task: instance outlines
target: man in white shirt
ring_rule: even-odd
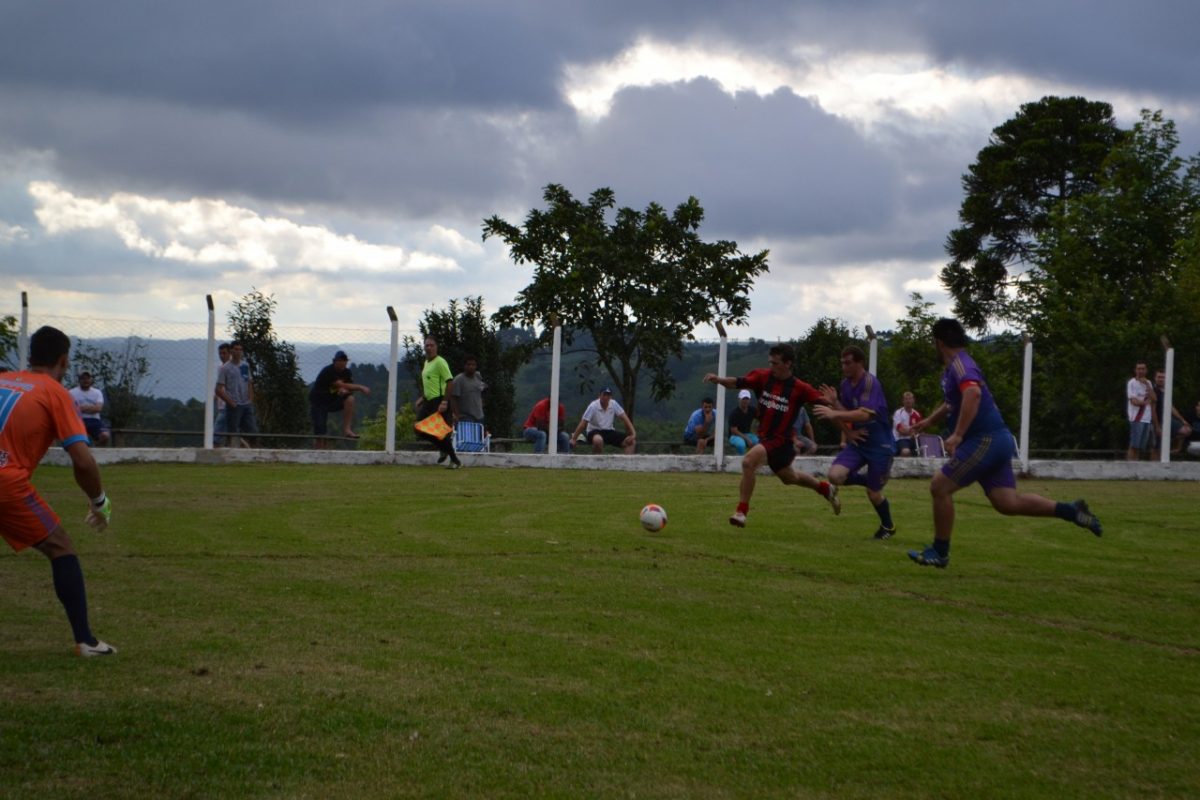
[[[895,442],[895,455],[904,457],[912,455],[917,452],[915,440],[911,427],[922,419],[922,415],[913,407],[915,400],[913,392],[905,392],[902,397],[902,406],[893,413],[893,434]]]
[[[102,391],[94,386],[91,374],[87,372],[81,372],[78,377],[78,385],[68,391],[84,423],[89,438],[93,445],[106,444],[110,438],[109,431],[104,428],[101,415],[105,401]]]
[[[1127,414],[1130,425],[1129,447],[1127,453],[1127,461],[1137,461],[1141,452],[1149,453],[1153,444],[1153,437],[1156,397],[1150,382],[1147,378],[1147,365],[1142,361],[1135,365],[1134,377],[1127,382]]]
[[[613,393],[611,388],[605,386],[598,398],[589,404],[571,438],[574,442],[586,428],[586,438],[592,444],[593,453],[601,453],[605,444],[622,448],[625,454],[633,454],[636,447],[636,434],[632,421],[621,406],[612,397]],[[622,422],[625,429],[625,437],[615,431],[615,421],[618,417]]]

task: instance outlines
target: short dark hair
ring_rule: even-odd
[[[479,360],[475,355],[469,354],[464,357],[464,363],[474,361],[478,366]]]
[[[50,326],[43,326],[32,334],[29,341],[30,350],[29,357],[29,365],[40,367],[53,367],[63,355],[69,354],[70,348],[70,339],[65,333],[58,329]]]
[[[769,355],[778,356],[782,362],[790,364],[794,363],[795,359],[795,353],[790,344],[776,344],[770,348]]]
[[[244,348],[244,344],[242,340],[238,339],[230,342],[228,347],[231,349],[240,346]]]
[[[855,362],[862,363],[866,361],[866,356],[863,350],[859,347],[855,345],[851,345],[844,347],[840,354],[842,357],[851,356]]]
[[[715,405],[713,398],[709,397],[704,397],[701,401],[702,406],[704,404]]]
[[[77,379],[81,380],[86,377],[90,379],[93,377],[89,371],[83,371],[78,374]]]
[[[222,350],[226,350],[230,349],[231,345],[228,343],[223,343],[219,345],[218,346],[218,351]]]
[[[940,341],[949,348],[962,348],[967,346],[967,339],[965,331],[960,322],[951,318],[941,318],[932,326],[932,334],[934,339]]]

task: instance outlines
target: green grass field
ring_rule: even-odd
[[[0,554],[0,797],[506,797],[1139,798],[1200,796],[1200,488],[1196,484],[1023,482],[1021,489],[1067,500],[1085,496],[1106,525],[1103,540],[1055,519],[1002,518],[975,487],[960,494],[952,565],[945,571],[917,568],[903,554],[931,538],[926,482],[901,480],[888,487],[900,533],[892,542],[874,542],[875,518],[861,490],[848,489],[840,518],[814,494],[761,479],[748,529],[736,532],[725,521],[736,500],[737,475],[373,467],[143,465],[104,470],[116,511],[110,532],[95,535],[81,524],[86,504],[65,468],[42,468],[35,482],[65,520],[82,556],[96,633],[121,649],[114,659],[76,659],[44,557],[34,552]],[[671,523],[658,535],[641,531],[636,512],[649,500],[667,507]]]

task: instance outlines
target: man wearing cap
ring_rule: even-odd
[[[753,393],[748,389],[741,389],[738,394],[738,403],[730,413],[728,421],[730,435],[729,442],[739,455],[744,455],[748,449],[758,443],[758,436],[751,431],[756,417],[756,410],[753,405]]]
[[[632,421],[621,406],[612,398],[613,392],[610,387],[604,387],[598,398],[589,404],[571,437],[574,442],[586,428],[586,438],[592,444],[593,453],[600,454],[605,444],[622,448],[625,454],[633,454],[636,447],[636,434]],[[626,433],[625,437],[615,431],[615,421],[618,417],[622,422]]]
[[[370,394],[370,387],[353,383],[351,371],[348,367],[348,355],[340,350],[335,353],[331,364],[324,367],[318,374],[312,386],[309,397],[316,449],[323,449],[328,441],[323,438],[327,432],[327,417],[329,413],[342,411],[342,435],[347,438],[357,439],[358,435],[352,431],[355,403],[354,392]]]

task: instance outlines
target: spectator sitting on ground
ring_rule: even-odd
[[[694,445],[696,454],[703,454],[708,443],[715,434],[715,415],[713,409],[713,400],[709,398],[703,398],[701,407],[692,412],[688,420],[683,433],[683,440],[685,444]]]
[[[532,443],[534,447],[533,452],[537,454],[545,453],[547,449],[550,418],[550,398],[547,397],[535,403],[523,425],[523,438]],[[560,402],[558,406],[558,418],[557,453],[564,454],[570,452],[571,440],[565,429],[565,421],[566,413],[565,406]]]
[[[77,386],[68,391],[83,422],[92,446],[105,444],[110,440],[109,432],[104,426],[101,418],[101,414],[105,401],[102,391],[94,386],[91,374],[87,371],[79,373]]]
[[[906,391],[902,397],[902,406],[893,413],[893,434],[895,441],[895,455],[903,457],[915,455],[918,451],[914,434],[911,428],[922,419],[922,415],[913,407],[915,399],[912,392]]]
[[[355,408],[354,392],[370,395],[370,387],[352,382],[352,374],[348,366],[348,355],[340,349],[333,357],[332,363],[319,372],[311,388],[309,397],[316,449],[322,449],[326,446],[327,418],[329,413],[342,412],[342,436],[356,440],[359,436],[352,430]]]
[[[793,446],[797,455],[815,455],[819,449],[815,439],[815,435],[807,409],[801,405],[798,411],[792,432],[793,438]]]
[[[1172,403],[1169,412],[1166,408],[1165,385],[1166,372],[1160,369],[1155,372],[1155,399],[1156,409],[1155,428],[1156,442],[1161,456],[1162,448],[1170,444],[1170,453],[1175,454],[1181,454],[1183,441],[1191,435],[1192,429],[1185,418]],[[1168,432],[1164,437],[1164,430]]]
[[[605,444],[622,448],[625,454],[633,454],[636,447],[636,433],[632,422],[620,404],[613,399],[612,388],[604,387],[598,398],[589,404],[571,437],[575,441],[586,428],[586,440],[592,444],[593,453],[600,454]],[[619,417],[627,432],[624,437],[615,431],[614,424]]]
[[[738,394],[738,403],[730,413],[728,421],[729,425],[730,443],[739,455],[745,455],[746,451],[760,442],[758,436],[751,431],[757,415],[757,409],[752,405],[753,393],[748,389],[741,389]]]

